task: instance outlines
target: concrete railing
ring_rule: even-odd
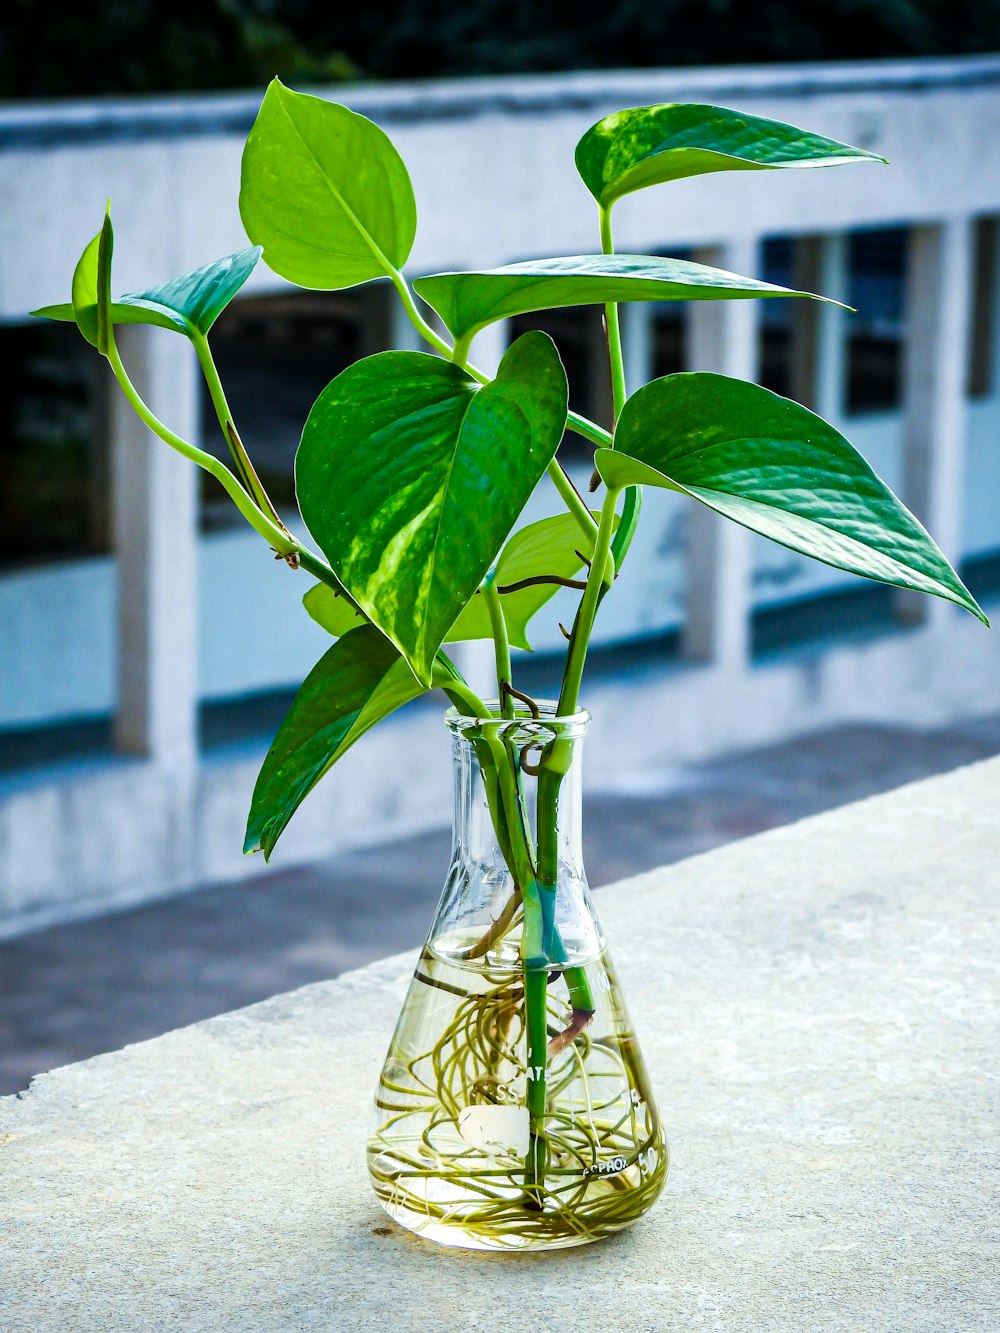
[[[852,421],[849,434],[867,447],[954,559],[999,545],[995,435],[1000,419],[1000,368],[991,398],[970,408],[966,393],[976,220],[1000,217],[1000,172],[981,149],[1000,133],[1000,57],[920,62],[607,74],[334,90],[390,129],[414,177],[421,218],[412,271],[500,263],[538,252],[585,252],[595,248],[593,210],[572,168],[573,143],[592,120],[623,105],[666,100],[712,101],[801,124],[888,155],[893,169],[744,174],[734,208],[732,181],[716,175],[629,199],[617,218],[619,248],[665,250],[697,243],[708,261],[754,274],[765,235],[794,236],[801,263],[832,296],[846,292],[846,232],[890,223],[910,227],[904,401],[884,446],[882,422]],[[258,752],[205,765],[198,756],[197,721],[201,700],[288,685],[302,678],[326,644],[298,607],[302,579],[270,577],[268,554],[253,534],[199,536],[196,472],[150,441],[117,397],[107,418],[113,498],[113,559],[0,577],[0,612],[10,631],[0,645],[4,691],[60,698],[64,713],[114,707],[118,761],[2,779],[0,798],[0,930],[239,873],[240,827]],[[898,602],[899,623],[874,640],[848,637],[807,658],[763,665],[752,660],[750,632],[762,543],[702,512],[686,515],[684,557],[664,564],[667,531],[682,511],[650,504],[629,570],[632,587],[609,601],[600,626],[606,641],[680,626],[683,661],[642,697],[651,710],[637,749],[656,758],[689,758],[862,716],[921,722],[1000,706],[1000,647],[943,601]],[[13,321],[65,288],[76,254],[111,192],[118,226],[117,286],[134,290],[244,244],[236,210],[240,148],[259,101],[256,94],[0,110],[0,317]],[[441,820],[448,796],[430,784],[416,794],[357,757],[348,788],[334,783],[290,829],[283,855],[291,861]],[[135,327],[121,337],[135,380],[180,433],[196,440],[200,426],[198,370],[183,339]],[[697,306],[689,321],[688,364],[754,379],[757,370],[758,302]],[[829,306],[796,328],[793,380],[838,425],[844,418],[844,313]],[[637,306],[622,311],[634,383],[652,373],[651,310]],[[372,288],[364,308],[368,341],[403,346],[413,337]],[[421,712],[392,741],[401,757],[435,744]],[[481,363],[496,362],[508,333],[497,325],[476,341]],[[591,702],[621,719],[625,685],[594,689]],[[598,772],[610,763],[616,740],[597,731],[590,751]],[[262,265],[249,286],[250,297],[282,289]],[[475,677],[484,675],[483,656],[469,651],[461,664]],[[361,808],[350,828],[337,813],[346,801]],[[594,348],[594,377],[607,375]]]
[[[992,761],[763,835],[599,892],[597,902],[672,1142],[673,1166],[664,1196],[635,1228],[601,1244],[544,1257],[488,1256],[442,1250],[397,1229],[377,1207],[365,1174],[364,1147],[369,1101],[416,955],[410,954],[37,1079],[22,1097],[0,1100],[0,1322],[12,1330],[128,1330],[477,1329],[789,1331],[982,1330],[995,1323],[995,1199],[990,1187],[996,1106],[1000,761]]]

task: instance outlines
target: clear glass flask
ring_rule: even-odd
[[[473,720],[449,711],[456,775],[453,855],[444,890],[391,1041],[375,1100],[368,1151],[370,1177],[383,1208],[401,1225],[441,1244],[478,1249],[531,1250],[586,1244],[632,1224],[652,1205],[666,1181],[669,1157],[661,1121],[604,936],[593,907],[582,863],[580,753],[589,715],[557,718],[551,706],[537,718]]]

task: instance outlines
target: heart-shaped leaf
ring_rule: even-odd
[[[481,389],[463,370],[439,358],[416,352],[383,352],[360,361],[337,376],[321,394],[308,417],[296,460],[296,482],[301,513],[341,583],[365,614],[402,651],[419,679],[429,685],[434,654],[465,605],[472,598],[557,448],[566,422],[567,379],[553,342],[543,333],[529,332],[508,348],[494,381]]]
[[[880,156],[780,122],[709,105],[689,104],[665,104],[627,109],[604,118],[587,131],[576,146],[576,166],[584,182],[601,207],[607,209],[623,195],[651,185],[720,170],[750,170],[828,166],[853,161],[886,161]]]
[[[385,133],[371,121],[341,105],[295,92],[272,80],[243,152],[240,209],[248,237],[263,246],[265,262],[279,275],[303,287],[336,290],[378,278],[403,265],[412,247],[416,225],[416,208],[410,179],[401,158]]]
[[[248,278],[261,254],[261,247],[253,247],[213,262],[155,288],[119,297],[110,307],[115,324],[151,324],[190,336],[195,332],[205,335]],[[96,294],[89,290],[85,270],[74,283],[74,294],[79,289],[79,296],[75,303],[44,307],[32,312],[33,316],[64,321],[76,321],[83,331],[82,319],[96,331]],[[93,263],[96,283],[96,258]]]
[[[482,271],[437,274],[416,279],[413,287],[436,310],[455,339],[471,335],[489,323],[512,316],[554,308],[625,301],[642,302],[800,296],[811,295],[691,262],[673,258],[617,254],[574,256],[524,262]]]
[[[572,578],[583,568],[584,562],[578,550],[585,541],[575,517],[568,513],[539,520],[514,533],[505,545],[496,563],[496,583],[501,589],[541,575]],[[502,594],[502,603],[511,646],[531,651],[527,636],[527,626],[537,611],[559,591],[558,583],[539,583]],[[317,584],[303,597],[303,604],[311,617],[332,635],[341,636],[367,622],[348,601],[325,584]],[[445,637],[444,643],[492,638],[492,628],[487,608],[481,594],[477,594],[465,606]]]
[[[628,400],[619,419],[614,448],[596,452],[597,467],[608,486],[653,485],[681,491],[757,533],[824,563],[891,585],[937,595],[964,607],[988,624],[983,613],[931,537],[841,434],[807,408],[753,384],[711,373],[685,373],[663,377],[645,386]]]
[[[328,650],[306,678],[281,725],[258,776],[251,803],[244,848],[246,852],[263,850],[268,857],[298,806],[329,769],[358,739],[385,717],[425,691],[397,651],[374,627],[366,626],[343,636]],[[443,667],[436,669],[435,684],[447,684],[450,679]]]

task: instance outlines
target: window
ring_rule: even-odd
[[[587,306],[539,312],[511,318],[509,337],[511,343],[529,329],[539,329],[549,334],[556,343],[567,374],[570,409],[586,416],[610,429],[612,415],[610,374],[603,322],[603,307]],[[564,438],[560,456],[564,458],[590,456],[594,447],[569,431]]]
[[[279,508],[294,509],[293,461],[301,432],[311,407],[326,384],[362,354],[361,307],[356,293],[310,294],[246,299],[234,304],[212,332],[212,348],[228,400],[245,445],[266,490]],[[241,521],[228,498],[210,475],[202,474],[202,527],[208,530],[229,526]],[[231,460],[206,390],[202,400],[203,446],[227,461]]]
[[[901,404],[904,324],[906,233],[901,227],[853,232],[849,241],[849,304],[858,310],[848,321],[847,374],[847,407],[850,414],[896,408]]]
[[[759,324],[759,382],[765,387],[784,396],[792,396],[794,372],[793,362],[794,334],[792,301],[788,299],[768,299],[760,301]],[[762,247],[762,279],[768,282],[785,287],[795,287],[795,241],[790,237],[766,237]]]
[[[993,217],[976,218],[974,235],[972,309],[969,366],[968,392],[971,397],[987,397],[992,394],[996,351],[996,318],[998,298],[998,232],[1000,228],[1000,219]]]
[[[0,566],[16,566],[45,559],[93,553],[108,550],[107,461],[99,410],[107,392],[105,363],[85,344],[74,326],[38,322],[29,326],[14,326],[0,329],[7,383],[0,412]]]

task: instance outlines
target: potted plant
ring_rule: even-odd
[[[579,844],[579,751],[588,716],[581,706],[581,681],[595,617],[627,560],[645,487],[668,488],[790,548],[870,579],[943,597],[986,619],[935,543],[841,434],[809,410],[758,386],[707,372],[667,375],[626,396],[618,302],[811,296],[681,260],[614,252],[611,210],[628,193],[704,172],[798,168],[877,160],[872,154],[772,121],[696,104],[629,109],[596,123],[578,143],[575,163],[598,208],[601,253],[535,260],[482,271],[403,277],[417,225],[413,192],[403,161],[379,127],[343,106],[271,84],[244,151],[240,206],[252,247],[147,292],[113,298],[111,214],[75,269],[71,303],[35,313],[72,321],[106,359],[130,403],[154,434],[215,476],[253,527],[289,565],[311,575],[304,607],[334,639],[299,691],[260,771],[250,810],[245,850],[270,853],[302,799],[355,742],[404,703],[434,688],[448,696],[457,783],[455,849],[447,883],[384,1066],[368,1149],[371,1177],[381,1203],[400,1223],[442,1243],[507,1250],[567,1246],[596,1239],[631,1223],[653,1203],[667,1176],[667,1151],[659,1114],[586,885]],[[212,358],[208,333],[262,256],[277,274],[302,287],[332,290],[387,279],[431,351],[386,351],[361,359],[330,381],[307,416],[295,463],[299,509],[319,551],[291,533],[265,492],[240,437]],[[192,340],[233,462],[232,469],[178,436],[139,397],[117,350],[115,325],[148,322]],[[555,343],[537,330],[517,338],[490,379],[468,359],[474,334],[495,320],[552,308],[604,304],[615,421],[612,432],[568,410],[566,377]],[[579,591],[558,700],[537,701],[516,685],[510,645],[525,646],[529,619],[562,586]],[[479,699],[447,656],[449,643],[491,638],[496,653],[496,699]],[[557,454],[567,429],[594,444],[593,500],[580,496]],[[518,529],[518,520],[536,487],[550,484],[559,513]]]

